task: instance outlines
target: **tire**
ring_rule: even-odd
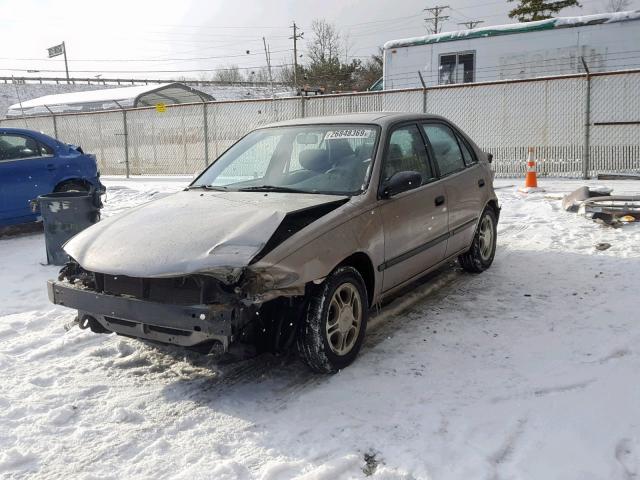
[[[493,261],[495,255],[497,236],[497,221],[495,213],[493,209],[488,207],[484,211],[478,224],[471,247],[467,252],[458,257],[459,263],[464,270],[471,273],[481,273],[490,267]]]
[[[307,305],[305,309],[297,338],[298,351],[307,365],[314,371],[321,373],[333,373],[350,365],[356,358],[364,340],[369,310],[366,288],[361,275],[354,267],[344,266],[338,268],[328,276],[323,284],[314,288],[309,294]]]
[[[89,188],[81,182],[71,180],[73,181],[69,181],[59,184],[53,191],[57,193],[60,192],[89,192]]]

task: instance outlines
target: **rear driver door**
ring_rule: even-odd
[[[473,239],[477,222],[482,211],[490,179],[486,178],[486,171],[480,167],[471,150],[462,137],[450,126],[442,122],[430,122],[422,124],[423,131],[427,137],[432,156],[436,162],[441,180],[445,188],[448,207],[449,238],[446,251],[447,257],[468,249]]]
[[[381,167],[381,185],[395,173],[403,171],[418,171],[422,176],[422,184],[418,187],[381,201],[380,210],[383,223],[385,262],[377,268],[383,272],[383,290],[387,291],[414,278],[444,259],[447,241],[447,206],[445,200],[445,192],[442,182],[437,181],[432,165],[428,158],[423,136],[416,124],[398,126],[391,132]]]

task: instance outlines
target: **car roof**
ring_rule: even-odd
[[[35,134],[39,136],[46,135],[41,132],[34,130],[26,129],[22,128],[6,127],[0,126],[0,131],[2,131],[6,133],[13,133],[20,134],[33,135]]]
[[[435,115],[411,112],[370,112],[366,113],[353,113],[347,114],[300,118],[277,122],[266,125],[260,128],[266,128],[286,126],[325,124],[374,124],[384,127],[399,122],[415,120],[432,120],[434,119],[443,120],[443,117]]]
[[[39,131],[21,128],[6,127],[0,126],[0,133],[9,134],[26,135],[36,139],[41,142],[45,144],[50,146],[59,145],[64,145],[63,143],[53,137],[43,133]]]

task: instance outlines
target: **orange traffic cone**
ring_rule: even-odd
[[[537,183],[536,164],[533,158],[534,147],[529,147],[528,151],[527,170],[525,181],[525,188],[536,188],[538,187]]]
[[[527,193],[539,191],[544,191],[543,189],[539,188],[537,184],[536,163],[533,157],[534,151],[534,147],[529,147],[528,151],[527,168],[525,183],[524,187],[519,188],[518,190],[523,193]]]

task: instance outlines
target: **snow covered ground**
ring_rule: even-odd
[[[354,365],[333,376],[312,375],[297,359],[264,356],[222,365],[175,348],[153,346],[130,339],[65,328],[75,313],[48,303],[44,281],[57,275],[57,267],[45,266],[42,234],[0,240],[0,478],[105,478],[264,479],[345,479],[370,477],[384,479],[631,479],[640,477],[640,329],[637,288],[640,283],[640,224],[613,230],[561,210],[558,198],[583,183],[578,181],[541,180],[547,192],[526,198],[516,193],[513,180],[500,180],[498,193],[503,207],[499,228],[499,247],[492,269],[476,277],[451,266],[385,308],[373,319],[364,349]],[[186,181],[147,179],[131,181],[112,179],[106,213],[112,214],[184,185]],[[607,182],[618,193],[638,191],[640,182]],[[598,241],[612,244],[607,251],[594,250]]]

